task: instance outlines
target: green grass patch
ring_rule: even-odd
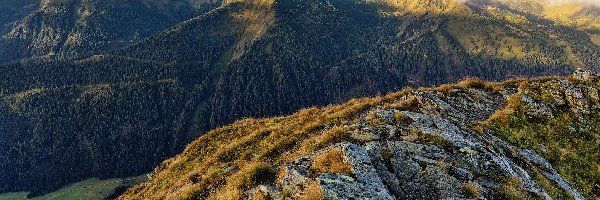
[[[66,186],[58,190],[42,196],[31,198],[33,200],[72,200],[103,199],[113,194],[116,188],[120,186],[136,183],[143,180],[143,175],[139,177],[135,177],[123,179],[118,178],[101,180],[93,178]],[[16,192],[14,193],[8,193],[0,194],[0,200],[23,200],[27,199],[28,192]]]
[[[599,136],[600,130],[600,115],[594,115],[584,116],[586,123],[582,125],[579,121],[577,115],[573,113],[567,108],[560,109],[554,117],[543,121],[528,118],[525,113],[522,104],[509,116],[507,124],[498,120],[492,120],[487,126],[503,139],[521,148],[533,150],[544,157],[557,169],[560,174],[580,192],[591,199],[600,197],[599,193],[594,193],[592,188],[600,179],[600,170],[595,166],[598,166],[600,153],[600,147],[596,141]],[[542,144],[545,148],[545,151],[541,148]],[[551,182],[546,182],[548,186]]]

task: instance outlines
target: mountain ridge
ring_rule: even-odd
[[[455,85],[448,84],[435,88],[406,89],[383,97],[358,99],[339,105],[305,109],[289,116],[255,119],[245,119],[209,132],[191,144],[180,154],[163,162],[153,173],[149,181],[129,189],[120,199],[281,199],[287,198],[312,199],[380,198],[384,199],[407,198],[421,199],[454,198],[568,198],[581,199],[598,197],[600,191],[595,180],[600,174],[597,168],[598,162],[594,157],[600,152],[600,138],[595,131],[599,128],[596,124],[600,102],[597,95],[599,76],[582,70],[569,78],[551,77],[513,80],[500,83],[490,83],[475,79],[467,79]]]
[[[123,2],[103,2],[92,0],[79,0],[57,1],[42,1],[37,9],[22,19],[16,22],[8,33],[4,34],[0,42],[4,51],[0,52],[0,62],[9,62],[23,59],[28,60],[32,59],[41,61],[61,59],[66,60],[79,58],[126,46],[140,40],[179,22],[210,10],[218,5],[219,1],[189,0],[184,0],[169,4],[165,4],[160,1],[140,1],[134,0]],[[147,24],[150,20],[153,24]]]

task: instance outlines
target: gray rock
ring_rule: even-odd
[[[553,111],[546,105],[542,103],[538,102],[537,103],[534,99],[527,95],[522,95],[522,100],[525,104],[526,108],[526,114],[531,117],[533,117],[539,119],[545,119],[553,117]]]
[[[371,186],[381,188],[385,188],[385,186],[378,176],[376,171],[371,162],[367,152],[363,147],[354,144],[348,143],[343,143],[342,148],[347,161],[349,162],[353,172],[359,182],[371,185]]]
[[[370,142],[365,145],[365,148],[378,175],[382,181],[387,187],[389,191],[396,195],[400,195],[400,183],[398,179],[394,174],[390,173],[384,163],[384,160],[381,154],[382,149],[381,148],[381,144],[378,142]]]
[[[362,120],[360,121],[356,124],[356,125],[361,128],[369,126],[371,124],[367,121]]]
[[[428,165],[425,169],[425,173],[424,178],[427,183],[434,188],[442,193],[450,196],[455,197],[459,196],[459,190],[461,183],[455,178],[442,171],[439,167],[432,165]]]
[[[394,111],[390,110],[378,110],[377,112],[376,110],[376,115],[381,118],[386,120],[388,122],[394,122]]]
[[[393,157],[391,159],[391,163],[395,173],[398,178],[402,181],[408,180],[414,178],[418,175],[421,170],[421,168],[419,164],[411,158],[405,155],[399,155],[395,153]]]
[[[286,191],[292,193],[292,194],[297,193],[302,189],[305,188],[307,184],[310,179],[308,176],[310,171],[307,167],[292,165],[286,165],[284,178],[281,181],[281,185],[284,191]]]
[[[411,142],[403,141],[388,141],[389,147],[395,152],[402,152],[408,155],[417,155],[425,157],[432,159],[443,159],[448,157],[447,153],[444,150],[437,146],[431,145],[427,145],[419,144]]]
[[[451,168],[452,175],[460,180],[465,181],[470,181],[474,179],[474,175],[470,172],[464,169],[456,167],[452,167],[454,168]]]
[[[436,165],[438,162],[436,160],[430,159],[429,158],[417,155],[416,155],[412,157],[413,159],[414,160],[421,165]]]
[[[582,195],[573,188],[571,186],[567,181],[563,179],[560,175],[552,166],[552,165],[541,156],[534,152],[530,150],[526,150],[517,148],[520,155],[525,158],[531,163],[543,169],[543,173],[546,177],[555,182],[565,191],[571,195],[574,199],[579,200],[585,199]]]
[[[542,152],[546,153],[547,151],[547,150],[544,144],[540,144],[539,146],[542,151]]]
[[[383,126],[387,131],[387,139],[391,139],[396,138],[396,134],[397,136],[399,129],[398,131],[398,127],[391,125],[385,125]]]
[[[402,183],[402,188],[403,192],[399,198],[404,199],[432,199],[430,200],[439,199],[441,197],[438,191],[430,187],[425,183],[420,180],[413,180],[415,181],[411,181]]]
[[[362,199],[381,200],[392,200],[396,198],[390,196],[384,188],[380,187],[376,187],[367,184],[361,183],[355,179],[349,176],[341,174],[324,174],[319,177],[319,182],[325,199],[330,200]]]
[[[590,113],[589,104],[587,98],[585,98],[584,94],[581,89],[582,88],[574,87],[570,87],[565,90],[566,101],[567,99],[568,104],[573,112],[578,113],[588,114]]]

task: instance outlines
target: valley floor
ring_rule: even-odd
[[[116,195],[115,192],[121,187],[123,191],[127,187],[145,180],[146,175],[140,175],[142,176],[123,178],[116,178],[101,180],[94,178],[86,180],[66,186],[56,191],[38,197],[30,198],[33,200],[63,200],[70,199],[68,200],[100,199],[104,199],[112,195]],[[13,193],[8,193],[0,194],[0,200],[23,200],[27,199],[28,192],[15,192]]]

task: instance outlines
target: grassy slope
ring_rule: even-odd
[[[548,119],[533,119],[525,114],[524,104],[519,100],[521,96],[515,96],[514,100],[510,102],[503,111],[505,116],[501,119],[494,116],[485,123],[486,127],[492,130],[505,140],[522,148],[533,150],[547,159],[558,171],[562,175],[580,191],[586,196],[598,198],[598,193],[593,191],[594,185],[599,184],[600,176],[600,146],[597,142],[600,138],[600,114],[594,112],[582,115],[582,119],[567,107],[561,106],[551,97],[551,93],[558,90],[558,85],[534,83],[524,83],[520,88],[522,94],[526,94],[540,102],[556,106],[557,114]],[[600,85],[596,83],[581,83],[598,89]]]

